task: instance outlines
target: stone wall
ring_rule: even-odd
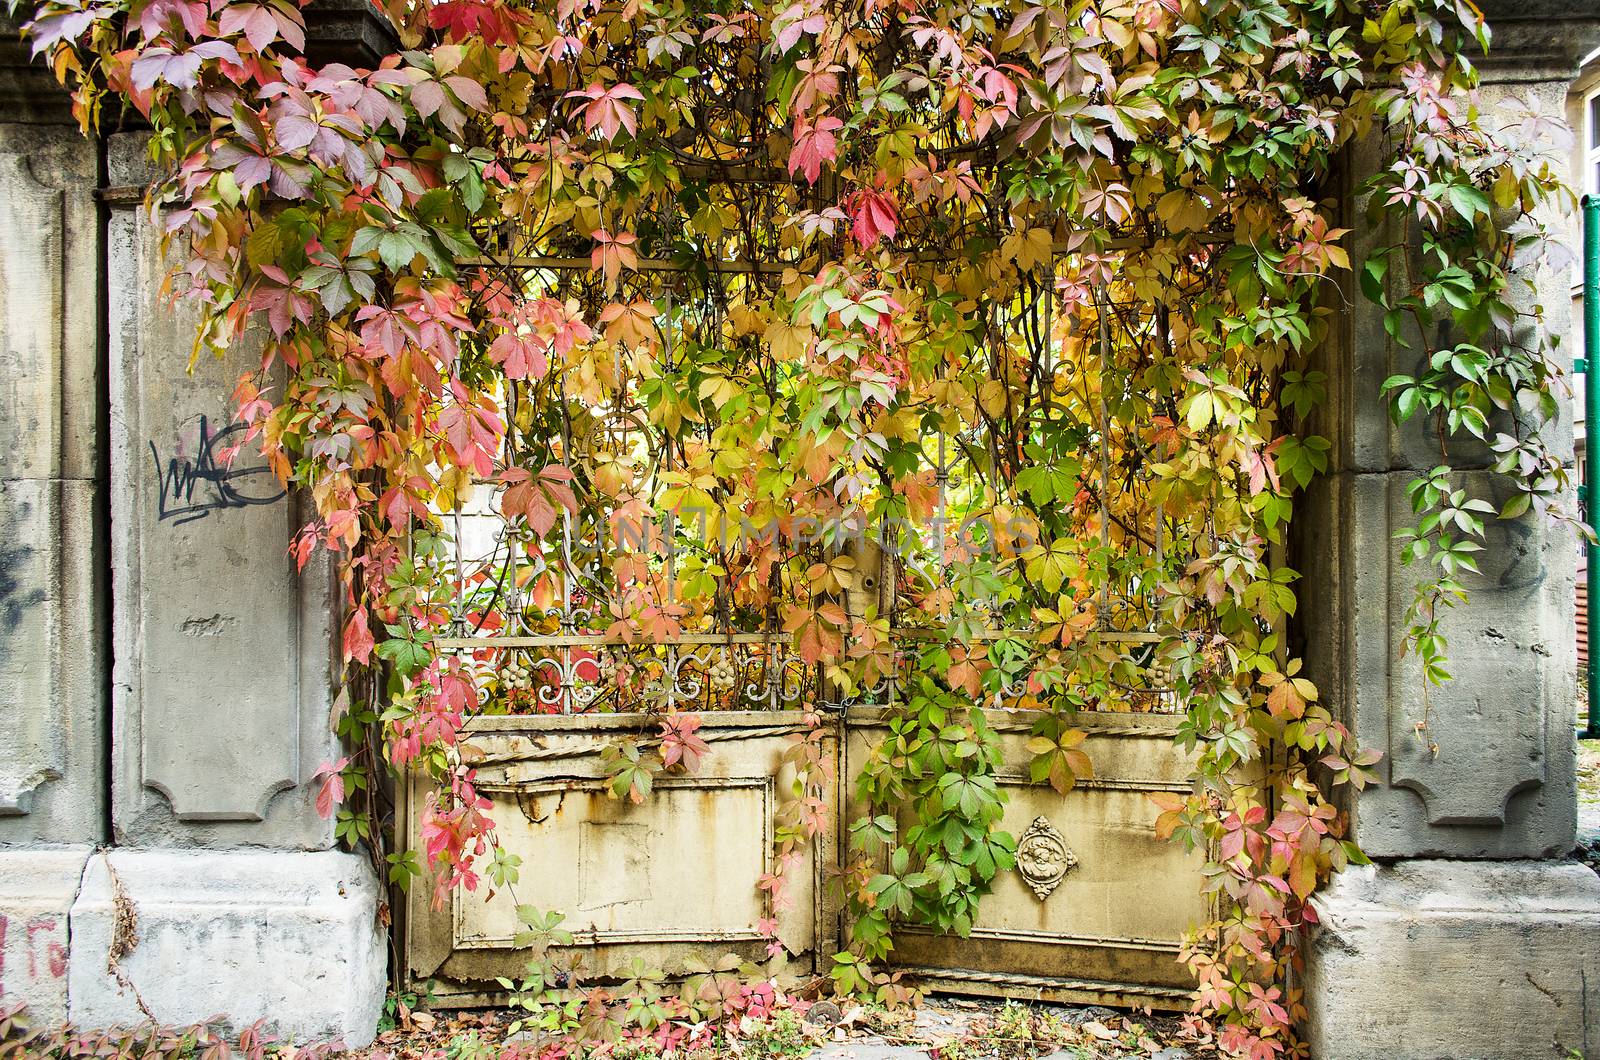
[[[123,196],[109,206],[107,231],[112,518],[111,547],[114,641],[112,814],[116,842],[132,845],[225,846],[243,843],[312,850],[333,847],[332,822],[317,817],[309,778],[318,766],[340,756],[329,722],[338,600],[326,551],[298,575],[286,546],[310,515],[300,494],[287,494],[249,444],[229,464],[225,453],[245,440],[245,429],[233,421],[231,393],[239,375],[259,365],[259,343],[250,337],[222,358],[203,350],[188,368],[199,315],[158,295],[169,266],[160,252],[160,232],[136,197]],[[144,187],[151,179],[144,136],[120,133],[108,142],[108,177],[112,188]]]
[[[93,144],[46,126],[0,124],[0,286],[4,308],[0,346],[0,677],[0,697],[29,707],[0,712],[0,843],[48,839],[64,843],[93,843],[103,838],[106,812],[103,704],[106,688],[104,565],[93,562],[105,494],[102,475],[98,301],[100,234],[95,200],[97,153]]]
[[[1397,428],[1388,417],[1381,382],[1396,372],[1415,373],[1421,355],[1390,340],[1377,307],[1354,295],[1322,353],[1332,392],[1319,429],[1333,442],[1331,473],[1314,484],[1294,525],[1305,590],[1300,610],[1308,669],[1364,745],[1383,751],[1379,782],[1347,806],[1356,838],[1376,865],[1343,873],[1317,901],[1323,924],[1313,941],[1304,982],[1310,1016],[1305,1030],[1315,1056],[1329,1058],[1566,1056],[1600,1049],[1600,877],[1564,857],[1574,848],[1576,663],[1572,633],[1577,537],[1534,516],[1490,523],[1481,574],[1464,577],[1471,598],[1444,619],[1453,682],[1426,688],[1417,661],[1402,654],[1405,612],[1422,572],[1403,566],[1393,533],[1414,523],[1404,488],[1419,472],[1447,462],[1462,483],[1493,495],[1499,490],[1484,447],[1453,439],[1447,456],[1421,419]],[[1546,114],[1562,115],[1579,58],[1600,42],[1600,11],[1585,3],[1538,0],[1490,8],[1496,60],[1483,68],[1482,104],[1491,122],[1532,101]],[[1344,226],[1353,229],[1352,259],[1396,236],[1367,226],[1359,185],[1381,162],[1381,144],[1369,139],[1348,152]],[[1534,277],[1551,332],[1571,336],[1569,273],[1542,270]],[[1548,426],[1555,451],[1572,454],[1570,417]],[[1566,339],[1557,355],[1569,361],[1574,340]]]
[[[150,177],[141,133],[86,140],[68,118],[60,89],[7,52],[0,56],[0,97],[19,102],[0,124],[0,689],[10,707],[0,710],[0,995],[28,1002],[36,1024],[69,1020],[86,1027],[197,1021],[221,1013],[236,1028],[264,1018],[284,1037],[363,1044],[372,1037],[387,984],[381,885],[367,855],[337,850],[332,823],[315,813],[314,771],[339,755],[329,716],[335,673],[338,594],[326,556],[297,573],[286,546],[308,513],[301,497],[284,492],[247,446],[230,465],[225,451],[243,440],[228,399],[237,376],[257,362],[259,346],[246,340],[220,360],[206,353],[188,369],[198,315],[160,294],[168,264],[140,191]]]
[[[286,1035],[361,1043],[371,1036],[385,990],[380,885],[366,857],[337,850],[330,823],[314,814],[312,774],[338,751],[327,726],[338,600],[325,562],[296,575],[285,545],[307,512],[244,455],[230,467],[220,456],[235,440],[226,395],[253,355],[250,343],[187,371],[195,317],[162,301],[158,234],[128,188],[146,180],[138,134],[86,140],[72,124],[59,89],[12,46],[0,49],[0,624],[0,874],[0,994],[28,1001],[37,1019],[101,1026],[155,1018],[180,1023],[221,1012],[237,1026],[267,1017]],[[1334,470],[1312,490],[1296,527],[1305,591],[1301,613],[1311,670],[1364,743],[1384,751],[1382,782],[1349,805],[1356,836],[1378,864],[1344,874],[1319,901],[1324,925],[1306,966],[1307,1032],[1318,1057],[1598,1055],[1600,1043],[1600,879],[1562,858],[1573,842],[1573,664],[1570,628],[1575,542],[1531,519],[1495,526],[1492,559],[1448,622],[1457,681],[1427,697],[1414,663],[1399,656],[1402,615],[1416,575],[1400,565],[1391,532],[1409,522],[1404,483],[1440,458],[1419,427],[1395,428],[1385,416],[1381,380],[1412,365],[1383,332],[1375,311],[1355,299],[1323,353],[1334,390],[1321,430],[1334,441]],[[1600,21],[1586,0],[1504,0],[1490,11],[1498,44],[1484,99],[1492,110],[1529,95],[1559,113],[1578,58],[1600,42]],[[317,54],[362,63],[387,46],[357,0],[320,0],[311,10]],[[1353,189],[1378,156],[1369,143],[1353,149],[1346,195],[1357,247],[1384,235],[1363,230]],[[1566,276],[1543,276],[1544,304],[1565,331]],[[1484,482],[1485,453],[1457,445],[1450,458],[1462,476]],[[1437,756],[1414,736],[1426,711]],[[1569,424],[1555,425],[1557,447],[1570,452]]]
[[[70,910],[90,848],[106,838],[109,786],[106,766],[109,675],[104,517],[106,508],[99,287],[102,238],[96,201],[98,153],[95,145],[57,124],[0,123],[0,436],[0,703],[0,878],[0,995],[26,999],[43,1022],[66,1018]],[[61,108],[38,107],[33,116],[61,118]]]

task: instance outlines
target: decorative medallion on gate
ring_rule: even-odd
[[[1036,816],[1019,840],[1016,851],[1016,863],[1018,871],[1041,901],[1048,897],[1070,871],[1078,865],[1078,860],[1059,831],[1044,816]]]

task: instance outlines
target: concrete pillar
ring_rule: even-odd
[[[250,443],[228,464],[225,452],[245,440],[244,426],[234,422],[230,397],[239,375],[259,365],[259,342],[247,339],[221,359],[206,351],[188,368],[199,314],[158,294],[170,266],[140,194],[118,196],[112,191],[107,232],[111,438],[111,541],[114,646],[112,812],[116,842],[132,846],[226,847],[244,844],[313,850],[333,847],[332,822],[318,817],[309,778],[319,765],[340,755],[329,725],[337,595],[325,552],[298,576],[287,545],[312,514],[304,497],[286,493]],[[138,133],[113,135],[107,144],[110,188],[144,188],[149,180],[144,136]]]
[[[367,856],[338,849],[331,823],[315,813],[315,770],[341,755],[328,716],[336,673],[338,591],[326,556],[298,576],[286,547],[309,513],[301,499],[285,493],[247,448],[230,466],[221,451],[242,440],[232,424],[232,384],[260,356],[257,342],[187,368],[198,315],[158,294],[166,271],[155,226],[139,203],[150,176],[142,134],[124,132],[104,142],[84,138],[69,115],[65,94],[6,24],[0,42],[0,663],[0,975],[0,996],[28,1003],[35,1026],[69,1019],[82,1028],[192,1022],[218,1015],[237,1028],[264,1018],[280,1037],[361,1046],[372,1039],[387,984],[381,884]],[[353,0],[319,0],[312,23],[319,55],[370,66],[386,47],[375,16]]]
[[[105,648],[107,618],[101,521],[105,496],[103,482],[99,283],[100,229],[96,199],[98,147],[79,133],[45,70],[29,71],[19,44],[0,46],[0,307],[0,995],[28,1002],[37,1021],[61,1020],[67,1011],[66,955],[68,915],[91,846],[105,839],[107,814],[106,721],[109,662]],[[16,42],[15,26],[6,22],[0,37]]]
[[[1470,599],[1445,619],[1454,682],[1426,690],[1416,660],[1400,657],[1404,613],[1422,573],[1402,566],[1393,533],[1413,522],[1404,488],[1420,471],[1443,463],[1431,426],[1416,420],[1398,429],[1389,419],[1380,384],[1393,373],[1417,371],[1419,356],[1388,339],[1377,308],[1358,297],[1325,350],[1331,394],[1320,429],[1333,440],[1332,473],[1316,486],[1295,523],[1306,592],[1301,611],[1310,668],[1364,745],[1383,751],[1379,782],[1348,805],[1356,838],[1377,864],[1345,872],[1317,900],[1323,923],[1310,948],[1304,982],[1310,1014],[1305,1032],[1318,1058],[1437,1057],[1520,1058],[1600,1051],[1600,877],[1564,858],[1574,845],[1576,685],[1572,617],[1577,540],[1534,517],[1491,524],[1481,577],[1467,576]],[[1484,67],[1483,103],[1490,120],[1531,99],[1548,115],[1561,116],[1579,58],[1600,42],[1600,14],[1585,0],[1508,1],[1487,7],[1494,32],[1494,62]],[[1540,297],[1552,332],[1570,335],[1568,273],[1542,272]],[[1495,491],[1484,447],[1452,440],[1449,460],[1463,483]],[[1366,227],[1364,203],[1348,194],[1346,226],[1354,230],[1356,257],[1393,235]],[[1351,150],[1349,193],[1380,163],[1379,144],[1369,141]],[[1566,416],[1551,428],[1555,448],[1571,457],[1571,424]],[[1570,359],[1573,339],[1557,355]],[[1428,740],[1416,735],[1426,718]]]
[[[199,314],[159,294],[170,263],[139,192],[149,181],[145,135],[126,132],[107,141],[107,277],[113,646],[111,816],[116,847],[91,855],[71,916],[69,1015],[80,1026],[118,1025],[149,1017],[177,1025],[221,1013],[237,1027],[265,1018],[278,1034],[300,1041],[341,1038],[352,1047],[371,1040],[386,988],[386,945],[378,918],[381,886],[366,856],[337,850],[332,822],[316,814],[314,772],[342,754],[329,722],[335,677],[338,591],[325,553],[298,575],[287,544],[309,517],[304,497],[283,490],[249,444],[229,463],[224,453],[245,437],[231,416],[230,397],[237,376],[259,364],[259,343],[248,338],[219,359],[206,352],[188,369]],[[124,901],[137,925],[125,927]]]

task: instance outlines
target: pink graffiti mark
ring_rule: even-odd
[[[4,977],[6,946],[6,941],[9,924],[8,918],[0,914],[0,996],[4,996],[6,992],[4,982]]]
[[[45,933],[52,934],[59,928],[59,919],[46,915],[39,915],[31,919],[26,928],[28,943],[30,976],[35,979],[40,977],[38,958],[40,947],[38,936]],[[45,967],[51,978],[60,979],[65,975],[67,964],[67,953],[65,947],[54,938],[44,940]]]

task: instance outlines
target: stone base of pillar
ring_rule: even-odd
[[[70,917],[68,1018],[79,1027],[130,1026],[152,1018],[164,1024],[187,1025],[220,1015],[234,1030],[264,1019],[278,1039],[301,1043],[341,1040],[348,1047],[364,1046],[373,1038],[387,987],[385,934],[376,920],[381,888],[366,858],[337,851],[205,850],[180,851],[118,848],[97,853],[89,859]]]
[[[59,1023],[67,1018],[69,917],[91,849],[87,846],[64,847],[20,847],[0,849],[0,996],[8,1003],[22,1002],[27,1005],[29,1026],[42,1027]]]
[[[1305,984],[1309,1016],[1304,1034],[1318,1060],[1469,1058],[1488,1060],[1600,1055],[1600,876],[1576,862],[1409,860],[1344,871],[1316,902],[1323,921],[1309,948]]]

